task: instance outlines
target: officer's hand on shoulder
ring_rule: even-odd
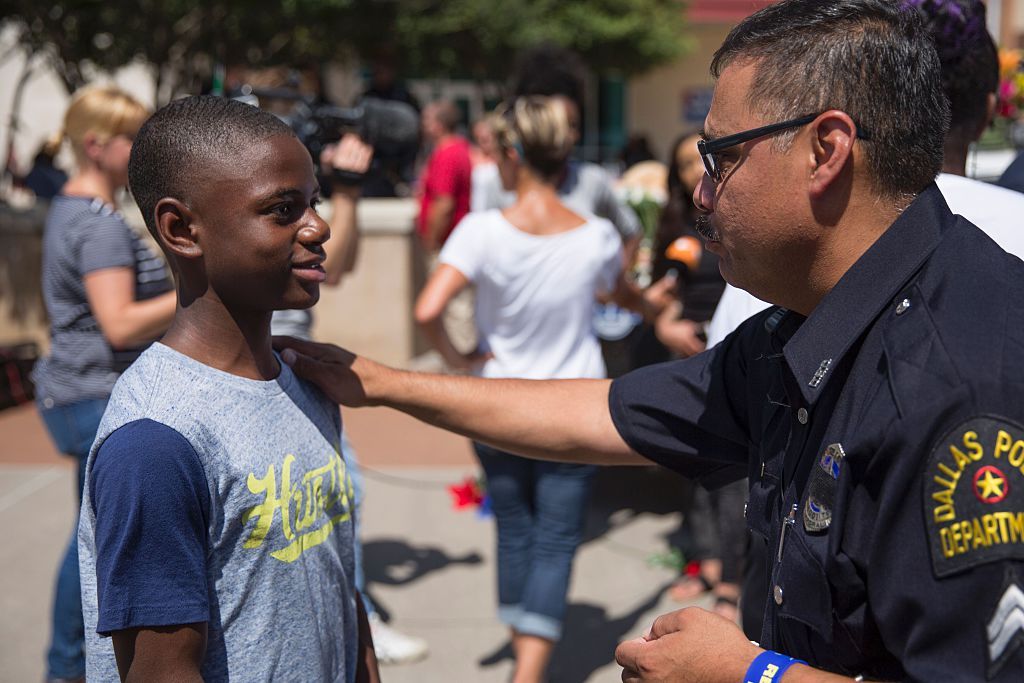
[[[343,406],[360,407],[373,404],[368,391],[368,385],[391,369],[333,345],[313,342],[284,336],[273,337],[273,346],[296,375],[318,386],[329,399]]]

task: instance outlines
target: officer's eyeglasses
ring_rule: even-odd
[[[699,140],[697,144],[699,154],[707,174],[716,184],[721,182],[724,176],[722,165],[718,157],[719,153],[734,146],[762,137],[779,133],[785,130],[805,125],[813,120],[822,113],[810,114],[793,119],[737,133],[711,140]],[[869,136],[858,128],[857,137],[863,140],[870,140]]]

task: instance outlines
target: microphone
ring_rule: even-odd
[[[673,241],[668,247],[665,252],[665,257],[671,262],[685,267],[691,272],[696,270],[700,264],[703,253],[703,247],[698,239],[691,236],[682,236]]]

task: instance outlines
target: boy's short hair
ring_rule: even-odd
[[[296,136],[290,127],[274,115],[243,102],[215,96],[191,96],[171,102],[153,114],[138,132],[132,148],[129,165],[129,187],[141,211],[149,231],[157,238],[154,210],[159,200],[172,196],[187,204],[198,175],[197,170],[215,159],[223,159],[251,146],[256,142],[283,135]]]

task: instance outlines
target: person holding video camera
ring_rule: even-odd
[[[357,215],[357,207],[361,192],[361,182],[370,166],[375,149],[354,133],[346,133],[337,144],[326,144],[320,156],[320,174],[324,183],[330,186],[330,218],[331,238],[324,243],[326,279],[324,284],[334,287],[354,268],[358,250],[359,237]],[[408,663],[422,659],[430,649],[424,640],[397,631],[383,621],[365,590],[365,574],[362,563],[362,546],[359,534],[359,515],[356,519],[354,554],[356,572],[355,583],[360,593],[373,636],[374,650],[380,664]],[[272,320],[273,335],[310,339],[313,317],[310,309],[275,311]],[[360,508],[363,498],[363,484],[355,451],[343,429],[341,448],[355,492],[356,508]]]

